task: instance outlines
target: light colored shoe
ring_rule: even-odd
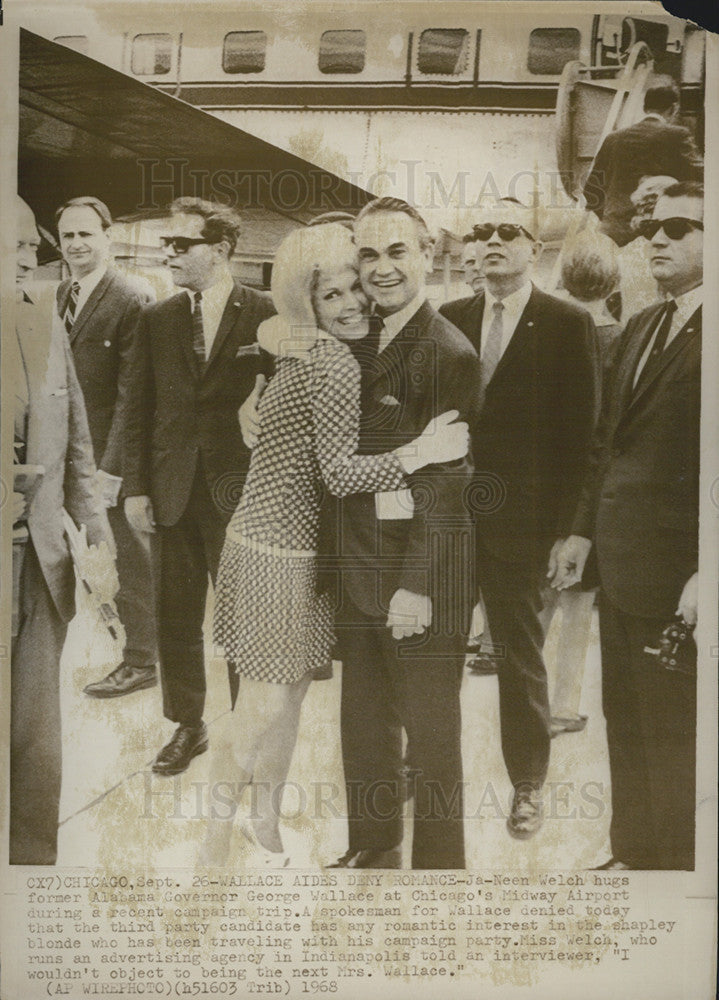
[[[249,867],[272,869],[282,869],[290,867],[290,859],[288,853],[268,851],[257,839],[250,817],[243,817],[239,824],[241,832],[252,848]]]

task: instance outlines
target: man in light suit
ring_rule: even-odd
[[[9,337],[10,355],[14,355],[15,423],[16,453],[24,465],[43,467],[42,478],[34,494],[14,515],[16,530],[27,538],[23,545],[13,546],[19,585],[17,597],[17,633],[12,640],[10,864],[52,864],[56,863],[58,814],[61,782],[61,737],[59,667],[68,624],[74,615],[75,577],[63,526],[63,505],[77,524],[86,526],[88,544],[108,543],[108,554],[113,551],[112,538],[105,513],[95,491],[95,467],[84,405],[65,332],[54,308],[54,296],[39,297],[28,285],[36,266],[40,239],[31,209],[18,198],[16,341]]]
[[[689,129],[676,123],[679,111],[679,92],[672,78],[657,78],[645,94],[644,105],[645,117],[634,125],[609,133],[596,155],[592,169],[585,183],[584,192],[588,210],[593,211],[601,221],[600,229],[622,247],[636,237],[630,225],[634,212],[631,196],[642,178],[666,175],[680,180],[698,180],[701,175],[701,159]]]
[[[140,296],[123,276],[107,263],[110,250],[112,218],[106,205],[94,197],[73,198],[57,210],[56,219],[61,250],[70,271],[70,278],[59,285],[56,301],[72,347],[77,374],[84,396],[100,485],[117,548],[117,565],[120,587],[117,597],[118,612],[125,629],[126,643],[122,662],[102,680],[87,685],[84,692],[95,698],[113,698],[156,685],[157,644],[154,594],[149,536],[141,536],[129,526],[122,506],[122,455],[131,382],[137,372],[142,351],[140,323],[141,305]]]
[[[242,440],[236,412],[269,362],[261,356],[255,333],[260,323],[275,312],[269,296],[249,289],[233,279],[229,266],[240,232],[238,216],[219,205],[188,198],[173,202],[171,232],[163,240],[173,280],[184,291],[146,310],[143,319],[147,357],[133,382],[124,463],[125,512],[132,527],[150,533],[159,528],[160,556],[158,618],[161,679],[165,717],[177,724],[177,729],[152,766],[156,774],[171,775],[184,772],[194,757],[207,749],[207,732],[203,719],[206,685],[202,628],[209,577],[215,579],[227,524],[239,498],[251,455]],[[236,697],[239,682],[233,665],[228,663],[232,704]]]
[[[603,695],[612,783],[611,859],[602,868],[692,869],[694,865],[696,678],[690,660],[668,669],[646,650],[657,649],[663,629],[680,613],[690,628],[697,623],[697,599],[702,291],[703,191],[698,184],[684,182],[668,187],[655,203],[652,220],[644,223],[652,271],[666,299],[633,316],[624,331],[606,394],[588,473],[570,535],[559,554],[554,585],[561,588],[580,580],[590,549],[594,548],[599,576]]]
[[[581,484],[597,406],[597,363],[594,325],[587,311],[539,290],[530,280],[531,268],[540,248],[534,233],[532,213],[514,199],[505,199],[485,210],[473,233],[485,277],[485,290],[451,313],[453,322],[463,331],[480,355],[482,406],[472,434],[475,469],[476,573],[484,601],[498,665],[502,750],[514,793],[507,829],[514,838],[525,839],[535,834],[543,822],[542,788],[548,768],[550,745],[550,716],[545,665],[542,656],[543,634],[538,615],[547,561],[558,540],[567,537]]]
[[[464,868],[463,800],[459,694],[471,599],[466,553],[471,547],[471,520],[464,497],[471,478],[470,460],[434,465],[408,478],[410,488],[397,494],[358,494],[343,499],[333,552],[340,553],[342,676],[341,734],[349,819],[349,850],[332,868],[398,867],[402,830],[401,731],[404,726],[409,740],[414,795],[413,868]],[[449,409],[458,409],[462,421],[476,418],[479,361],[467,338],[434,311],[425,297],[425,273],[431,266],[431,238],[418,211],[399,199],[379,198],[360,211],[354,226],[361,283],[383,323],[361,342],[356,354],[363,371],[361,453],[380,453],[401,446],[419,434],[432,418]]]

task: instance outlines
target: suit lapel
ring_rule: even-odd
[[[107,291],[112,281],[111,272],[109,268],[92,291],[82,308],[75,318],[70,335],[70,343],[74,344],[80,335],[103,297]]]
[[[624,411],[623,416],[630,412],[644,397],[647,392],[655,383],[658,378],[673,360],[701,329],[701,306],[693,314],[664,350],[661,356],[661,360],[653,375],[639,387],[639,391],[635,392],[629,397],[628,404]],[[643,338],[643,350],[646,349],[647,339]],[[636,368],[636,363],[632,368],[632,384],[634,372]],[[657,317],[655,314],[655,326]]]
[[[634,377],[639,361],[647,346],[649,340],[656,329],[659,316],[663,308],[663,304],[659,303],[650,313],[632,338],[620,363],[616,381],[619,404],[619,414],[620,418],[627,410],[630,405],[634,386]]]
[[[366,385],[370,386],[390,372],[401,373],[404,369],[404,359],[406,351],[411,347],[416,347],[419,332],[426,326],[432,308],[426,300],[417,311],[377,357],[377,362],[372,364],[366,374]]]
[[[242,285],[236,282],[224,309],[205,369],[205,375],[218,356],[227,338],[240,316],[245,300],[245,291]]]

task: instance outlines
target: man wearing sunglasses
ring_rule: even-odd
[[[631,126],[609,133],[600,147],[584,187],[584,194],[588,210],[593,211],[601,221],[600,229],[612,238],[621,248],[634,238],[631,222],[634,211],[631,196],[642,177],[665,175],[680,181],[698,179],[702,168],[701,159],[689,130],[677,122],[681,98],[672,77],[655,77],[644,98],[644,118]]]
[[[554,586],[561,589],[580,580],[590,549],[594,548],[601,583],[600,610],[604,713],[606,718],[612,787],[611,859],[602,868],[687,870],[694,868],[696,681],[691,665],[676,663],[667,670],[651,652],[676,614],[692,628],[697,620],[698,519],[702,300],[703,190],[697,183],[681,182],[668,187],[656,202],[652,219],[644,223],[652,272],[666,298],[630,318],[621,342],[571,535],[560,551]]]
[[[241,231],[238,216],[220,205],[186,197],[171,204],[171,230],[161,239],[174,283],[184,291],[148,309],[143,318],[147,359],[133,386],[125,458],[125,510],[129,522],[140,532],[159,531],[160,551],[158,634],[164,715],[179,727],[154,761],[153,772],[169,776],[184,772],[193,758],[207,749],[207,731],[202,718],[206,691],[203,632],[208,576],[215,579],[227,524],[239,498],[251,455],[242,441],[236,410],[250,393],[264,363],[255,337],[258,325],[275,312],[269,297],[234,281],[229,265]],[[236,699],[238,679],[233,665],[228,665],[232,703]]]
[[[595,418],[597,369],[593,321],[585,310],[538,290],[529,278],[539,250],[532,212],[513,199],[504,199],[484,211],[474,230],[478,262],[485,274],[485,290],[466,302],[463,310],[452,313],[452,322],[466,334],[480,355],[483,404],[474,431],[475,482],[474,497],[477,573],[498,663],[502,750],[515,792],[507,829],[514,838],[525,839],[535,834],[544,819],[541,792],[546,776],[550,746],[550,718],[546,671],[542,655],[543,635],[538,616],[541,584],[553,546],[567,535],[580,487]]]

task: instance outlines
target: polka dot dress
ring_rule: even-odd
[[[321,497],[327,487],[339,495],[399,489],[404,485],[403,470],[395,455],[356,456],[359,433],[360,368],[345,344],[322,335],[305,354],[278,358],[275,374],[262,397],[259,408],[261,433],[253,452],[246,484],[239,504],[228,527],[216,584],[214,640],[223,645],[227,657],[236,662],[241,676],[274,683],[293,683],[310,671],[329,666],[334,639],[331,607],[328,595],[317,591],[316,549]]]

